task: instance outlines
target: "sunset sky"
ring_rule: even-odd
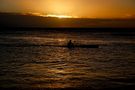
[[[135,0],[0,0],[0,12],[14,12],[27,13],[31,12],[32,13],[39,13],[47,15],[49,14],[54,15],[63,15],[76,16],[86,18],[126,18],[131,17],[129,18],[135,17]]]

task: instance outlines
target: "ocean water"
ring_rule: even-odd
[[[37,30],[31,31],[25,31],[21,30],[17,31],[9,31],[4,32],[0,31],[0,88],[55,88],[53,89],[60,88],[75,88],[100,89],[111,88],[128,87],[135,86],[135,32],[98,32],[82,31],[84,32],[78,31],[50,31],[52,30],[44,31]],[[66,45],[69,40],[72,40],[74,44],[78,45],[95,45],[93,44],[99,45],[99,48],[78,48],[80,47],[70,49],[66,47],[58,47]]]

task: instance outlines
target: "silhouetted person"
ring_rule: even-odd
[[[71,40],[70,40],[67,45],[68,48],[73,48],[74,46]]]

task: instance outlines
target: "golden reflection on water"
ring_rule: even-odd
[[[31,37],[20,37],[16,42],[25,41],[22,43],[30,43],[30,46],[24,47],[4,47],[0,48],[1,52],[0,57],[1,64],[0,62],[0,72],[1,70],[0,77],[0,87],[10,87],[39,88],[68,88],[89,87],[99,88],[98,87],[104,88],[104,86],[113,87],[114,85],[118,86],[130,84],[135,84],[125,80],[124,83],[121,78],[129,78],[133,76],[131,75],[135,75],[134,68],[134,57],[135,59],[134,51],[134,47],[133,45],[129,46],[118,45],[100,46],[102,47],[97,49],[87,48],[77,48],[71,49],[59,47],[41,46],[35,47],[37,46],[31,46],[31,43],[35,45],[36,44],[47,44],[52,45],[52,43],[58,45],[66,45],[63,43],[67,43],[68,39],[75,40],[70,37],[67,36],[75,36],[71,34],[72,35],[66,33],[60,34],[53,33],[52,35],[47,36],[48,38],[41,37],[36,36],[35,38]],[[55,36],[58,38],[49,38],[53,36]],[[109,43],[112,41],[106,41]],[[81,40],[80,38],[76,40]],[[13,41],[15,40],[12,37]],[[75,35],[80,36],[80,32],[79,35]],[[128,57],[124,56],[128,55]],[[106,35],[103,34],[105,37]],[[39,36],[41,35],[40,33]],[[110,80],[115,80],[113,81]]]
[[[49,52],[53,52],[48,54],[50,55],[45,55],[46,49],[43,49],[42,47],[42,49],[33,62],[34,63],[31,63],[23,65],[23,69],[22,71],[26,74],[32,75],[32,77],[30,77],[26,78],[30,80],[31,87],[40,88],[64,88],[73,87],[71,88],[82,86],[82,85],[85,81],[89,81],[90,79],[94,79],[95,77],[100,76],[108,75],[107,73],[99,72],[93,72],[89,71],[88,67],[91,67],[86,63],[78,63],[78,62],[73,60],[73,56],[74,50],[70,50],[66,48],[63,48],[54,50],[46,51]],[[55,57],[55,61],[54,59]],[[90,66],[92,67],[94,66]]]
[[[52,52],[51,56],[47,57],[48,55],[47,56],[42,54],[38,56],[37,55],[35,64],[31,63],[32,64],[27,64],[23,66],[23,71],[26,71],[24,72],[32,75],[36,75],[33,77],[32,76],[30,82],[35,84],[32,84],[32,87],[47,88],[64,88],[73,86],[74,83],[73,82],[69,80],[72,76],[69,74],[72,73],[77,70],[74,70],[76,69],[69,66],[67,61],[69,60],[70,56],[69,52],[64,52],[67,51],[68,51],[68,49],[64,49],[64,48],[62,49],[57,49],[57,51],[54,51],[55,53]],[[56,60],[53,60],[53,58],[56,58]],[[65,60],[64,62],[64,58],[66,58]],[[40,58],[41,60],[38,59]],[[40,52],[42,53],[42,51]]]

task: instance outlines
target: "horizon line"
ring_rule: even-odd
[[[76,18],[81,19],[133,19],[134,21],[135,17],[105,17],[107,18],[99,17],[83,17],[68,15],[66,15],[62,14],[64,15],[60,14],[48,14],[36,13],[28,12],[24,13],[18,12],[6,12],[0,11],[0,14],[12,14],[19,15],[17,14],[23,15],[27,15],[36,16],[48,18],[52,18],[65,19],[63,18],[67,19],[71,18],[72,19],[78,19]]]

